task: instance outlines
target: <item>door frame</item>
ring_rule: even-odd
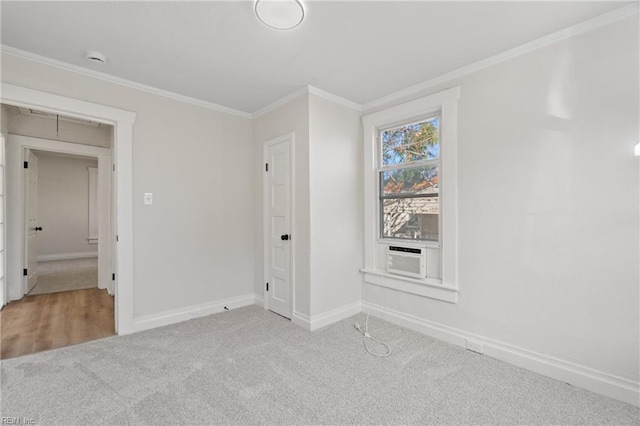
[[[9,302],[7,282],[7,262],[6,258],[7,248],[7,214],[6,203],[7,199],[6,186],[7,188],[6,181],[6,132],[0,132],[0,163],[2,170],[0,173],[2,173],[0,187],[2,202],[0,206],[2,217],[2,230],[0,238],[2,245],[2,254],[0,257],[0,267],[2,270],[0,286],[0,310]]]
[[[15,230],[16,221],[21,220],[23,256],[21,266],[26,267],[28,248],[27,200],[26,196],[27,186],[27,170],[16,166],[27,160],[27,156],[30,151],[44,151],[83,156],[96,158],[98,162],[98,184],[101,203],[100,202],[98,225],[98,257],[99,261],[98,274],[98,287],[107,289],[110,294],[115,294],[111,277],[112,272],[111,259],[115,255],[111,242],[113,233],[111,229],[110,206],[113,199],[110,184],[111,154],[110,149],[106,148],[17,135],[9,135],[12,147],[7,177],[11,182],[15,182],[16,191],[12,195],[10,208],[11,226]],[[28,277],[23,276],[21,292],[16,291],[18,286],[12,285],[13,292],[10,296],[10,300],[16,300],[21,298],[26,294]],[[17,248],[17,242],[13,241],[12,246]],[[12,256],[15,263],[16,257]]]
[[[268,140],[263,143],[263,164],[267,164],[267,153],[269,147],[288,140],[289,144],[290,168],[290,234],[293,236],[290,240],[290,274],[291,292],[290,296],[292,312],[292,318],[295,311],[295,255],[297,235],[295,224],[296,224],[295,217],[295,133],[291,132]],[[263,283],[262,281],[263,291],[264,309],[269,309],[268,304],[268,293],[266,289],[266,285],[268,278],[268,253],[269,239],[268,232],[267,201],[268,195],[267,180],[263,171],[262,212],[262,220],[263,230],[262,234],[263,244]]]
[[[22,193],[23,197],[22,203],[16,203],[12,203],[12,207],[17,207],[21,204],[23,208],[21,213],[23,222],[22,221],[23,236],[22,234],[23,246],[23,251],[22,264],[23,268],[28,269],[30,260],[29,253],[30,246],[29,241],[29,236],[30,206],[30,195],[29,171],[33,170],[31,167],[27,169],[22,168],[21,179],[16,177],[17,173],[11,173],[18,168],[14,165],[20,162],[9,161],[9,164],[14,166],[7,169],[7,177],[10,182],[19,182],[17,194]],[[31,154],[37,163],[38,158],[32,149],[26,147],[21,149],[23,161],[31,166],[32,159]],[[20,299],[29,292],[29,274],[23,275],[23,279],[21,288]],[[38,193],[35,194],[36,204],[36,213],[38,202]],[[15,136],[11,135],[7,140],[14,140]],[[37,266],[35,271],[29,271],[32,273],[37,273]],[[34,263],[37,265],[37,255]],[[36,181],[37,179],[37,170],[36,172]],[[14,218],[19,216],[13,215]]]
[[[112,204],[115,208],[114,220],[116,224],[112,236],[118,237],[115,252],[115,281],[114,285],[115,301],[114,305],[116,333],[121,335],[133,333],[134,304],[133,291],[133,209],[132,164],[133,126],[137,113],[120,109],[5,83],[1,83],[0,102],[14,106],[37,109],[43,111],[106,124],[114,126],[112,152],[114,184],[112,194]],[[19,270],[20,279],[23,271]]]

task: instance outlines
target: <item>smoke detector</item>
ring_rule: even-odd
[[[87,51],[85,57],[89,63],[93,63],[100,64],[104,64],[106,61],[106,56],[103,54],[99,52],[95,51]]]

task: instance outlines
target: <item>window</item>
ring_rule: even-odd
[[[440,165],[439,144],[439,128],[440,114],[423,120],[379,131],[378,134],[380,161],[380,167],[378,172],[380,212],[380,234],[382,238],[432,241],[439,242],[439,169]]]
[[[455,303],[457,299],[457,106],[459,88],[455,87],[363,116],[364,148],[364,282],[422,296]],[[390,246],[398,246],[420,251],[423,255],[426,275],[404,276],[389,268]]]

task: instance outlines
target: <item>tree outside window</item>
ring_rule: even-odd
[[[379,169],[381,236],[387,238],[432,241],[439,241],[439,178],[440,156],[439,132],[440,116],[435,116],[424,120],[380,131],[379,135],[381,154],[381,165]]]

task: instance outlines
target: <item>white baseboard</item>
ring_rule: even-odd
[[[361,302],[357,301],[320,314],[315,315],[311,317],[298,312],[294,312],[291,319],[293,323],[302,327],[308,330],[313,331],[350,317],[360,312],[361,312]]]
[[[292,323],[304,328],[305,329],[310,330],[311,328],[310,323],[311,325],[310,317],[304,314],[294,311],[291,319]]]
[[[491,357],[546,376],[640,407],[640,383],[567,361],[531,351],[424,319],[365,301],[361,301],[363,310],[392,323],[403,326],[427,335],[466,348],[466,339],[483,344],[484,354]]]
[[[254,294],[254,304],[264,307],[264,300],[263,296],[256,294]]]
[[[361,312],[361,302],[357,301],[317,315],[313,315],[310,320],[310,330],[313,331],[350,317],[360,312]]]
[[[57,254],[41,255],[37,256],[37,261],[41,262],[43,261],[66,260],[78,259],[91,258],[98,258],[98,252],[81,252],[79,253],[63,253]]]
[[[162,312],[158,314],[148,315],[134,319],[133,332],[137,332],[181,322],[192,319],[217,313],[223,312],[225,307],[232,309],[253,305],[255,302],[255,295],[253,293],[231,298],[214,301],[206,303],[168,311]]]

